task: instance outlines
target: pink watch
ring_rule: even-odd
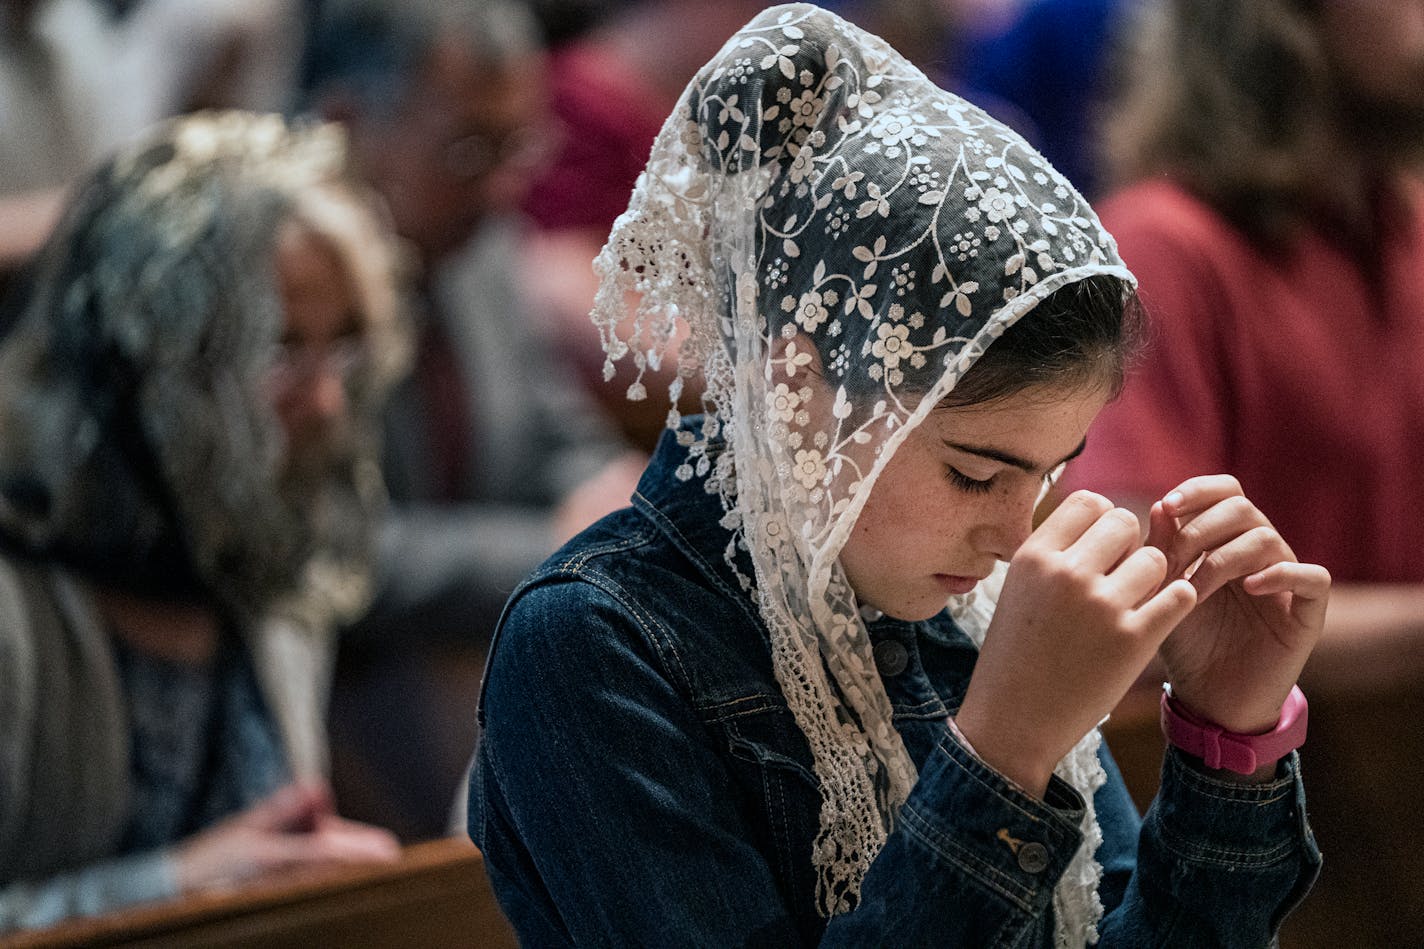
[[[1303,745],[1307,729],[1307,701],[1299,686],[1294,686],[1283,705],[1280,718],[1274,729],[1263,734],[1249,735],[1230,732],[1188,711],[1172,697],[1170,687],[1165,685],[1161,701],[1161,725],[1166,739],[1180,750],[1201,758],[1208,769],[1224,769],[1244,775],[1251,774],[1264,764],[1276,761]]]

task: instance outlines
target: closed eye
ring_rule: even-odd
[[[971,493],[984,493],[989,491],[992,485],[993,477],[982,480],[972,478],[951,466],[947,466],[947,476],[952,484],[961,490]]]

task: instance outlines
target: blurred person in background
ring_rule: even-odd
[[[1419,703],[1375,720],[1367,737],[1357,731],[1364,699],[1424,683],[1424,521],[1416,514],[1424,446],[1424,193],[1417,174],[1424,148],[1424,3],[1419,0],[1175,0],[1150,6],[1107,141],[1120,191],[1099,206],[1157,326],[1155,343],[1118,401],[1101,413],[1084,455],[1068,468],[1066,487],[1091,487],[1132,508],[1192,474],[1230,470],[1303,559],[1326,565],[1336,582],[1325,634],[1303,679],[1314,696],[1340,695],[1351,716],[1322,716],[1305,765],[1335,779],[1318,782],[1321,846],[1334,855],[1302,920],[1334,926],[1335,945],[1383,945],[1424,928],[1424,889],[1410,872],[1420,839],[1397,826],[1424,775],[1418,756]],[[1348,862],[1347,852],[1391,872],[1374,873]],[[1368,763],[1348,759],[1361,746],[1374,749]]]
[[[385,419],[385,477],[394,504],[383,531],[377,598],[370,615],[346,636],[333,727],[340,747],[361,750],[346,762],[365,812],[413,839],[441,833],[475,739],[466,709],[475,699],[484,646],[509,591],[567,536],[628,501],[642,466],[551,352],[530,302],[532,284],[549,278],[526,267],[527,225],[516,209],[552,142],[544,52],[528,8],[513,0],[329,0],[316,22],[306,72],[308,108],[348,129],[356,168],[383,199],[416,269],[418,345],[413,373],[394,391]]]
[[[37,251],[57,222],[68,188],[115,150],[164,118],[207,108],[235,108],[274,112],[287,107],[293,94],[304,16],[298,0],[252,0],[239,4],[217,0],[0,0],[0,277],[19,268]]]
[[[523,205],[540,230],[531,257],[542,278],[533,288],[562,356],[630,441],[649,452],[664,428],[670,403],[662,394],[674,376],[671,364],[644,381],[642,397],[631,402],[624,397],[635,376],[624,366],[605,379],[603,349],[588,316],[596,287],[592,264],[617,216],[622,213],[663,121],[698,68],[746,21],[769,4],[764,0],[624,0],[607,4],[602,18],[575,39],[554,50],[550,67],[550,98],[561,133],[558,150],[533,183]],[[691,412],[697,404],[694,391],[685,391],[681,406]]]
[[[85,182],[41,258],[19,322],[0,350],[0,789],[0,931],[34,926],[300,867],[395,858],[398,844],[388,832],[337,817],[325,779],[324,709],[335,623],[361,610],[367,598],[373,516],[381,502],[375,423],[379,401],[399,367],[402,347],[388,238],[346,173],[340,135],[334,128],[288,129],[278,116],[206,113],[167,124],[104,165]]]
[[[1140,0],[1029,0],[1010,16],[988,29],[962,31],[956,50],[961,69],[962,93],[1027,136],[1061,172],[1091,199],[1099,193],[1101,171],[1097,145],[1102,98],[1109,93],[1110,68],[1123,24]]]
[[[1337,580],[1331,624],[1339,629],[1407,613],[1417,628],[1424,597],[1424,529],[1408,512],[1419,498],[1414,474],[1424,463],[1424,241],[1424,190],[1416,174],[1424,151],[1424,4],[1417,0],[1275,0],[1253,4],[1173,0],[1155,9],[1108,140],[1121,189],[1101,206],[1104,219],[1141,282],[1143,298],[1158,322],[1156,343],[1120,400],[1104,411],[1087,452],[1068,469],[1069,483],[1100,488],[1125,501],[1138,500],[1201,470],[1232,470],[1305,557],[1324,564]]]

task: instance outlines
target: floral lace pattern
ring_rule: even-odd
[[[999,335],[1055,289],[1092,275],[1113,275],[1131,284],[1113,243],[1081,196],[1018,136],[974,106],[938,88],[880,40],[814,6],[794,5],[769,9],[733,37],[692,82],[655,144],[648,166],[596,265],[602,281],[593,316],[603,335],[609,378],[615,361],[630,356],[639,370],[660,367],[679,318],[689,326],[671,396],[696,372],[705,378],[703,438],[683,433],[689,456],[678,476],[703,477],[724,502],[729,562],[737,546],[749,551],[756,575],[742,579],[770,629],[777,678],[814,755],[824,803],[815,853],[822,913],[846,912],[917,776],[896,731],[855,598],[836,560],[877,478],[901,443]],[[1060,942],[1080,945],[1095,932],[1099,870],[1088,847],[1072,864],[1056,899]],[[1095,731],[1059,767],[1088,798],[1102,779]],[[981,637],[998,588],[988,580],[966,601],[950,605],[963,624]],[[723,434],[728,447],[712,463],[705,440]],[[626,293],[639,296],[635,320],[626,321]],[[629,388],[630,399],[644,396],[641,380]]]

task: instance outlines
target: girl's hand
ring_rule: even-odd
[[[1197,603],[1193,585],[1179,578],[1167,583],[1169,560],[1158,548],[1141,546],[1139,519],[1098,495],[1081,490],[1068,497],[1013,555],[1000,599],[956,723],[982,760],[1032,793],[1041,796],[1058,761],[1115,707],[1167,636]]]
[[[1264,733],[1276,725],[1284,702],[1322,631],[1331,579],[1324,567],[1300,563],[1266,517],[1243,494],[1239,483],[1228,475],[1191,478],[1152,506],[1147,544],[1166,553],[1169,579],[1188,577],[1196,591],[1197,605],[1165,642],[1161,651],[1176,698],[1192,711],[1230,731],[1249,734]]]

